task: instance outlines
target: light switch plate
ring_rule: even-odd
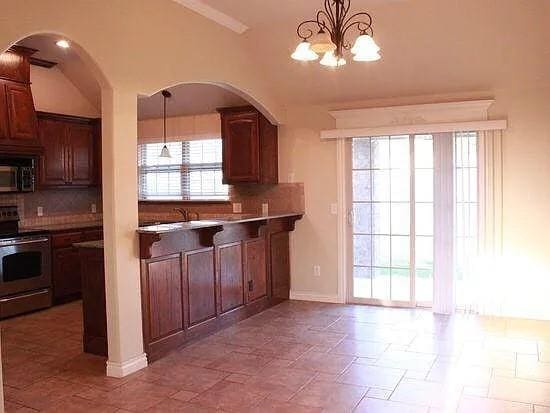
[[[267,203],[262,203],[262,215],[267,216],[269,213],[269,204]]]
[[[293,172],[289,172],[288,175],[288,183],[294,183],[295,181],[295,173]]]
[[[320,265],[314,265],[313,268],[313,275],[316,277],[320,277],[321,275],[321,269]]]
[[[338,213],[338,204],[336,203],[331,203],[330,206],[330,213],[333,215],[337,215]]]
[[[240,203],[233,203],[233,213],[242,213],[242,204]]]
[[[37,216],[42,217],[43,215],[43,208],[42,206],[38,206],[37,209]]]
[[[95,203],[92,203],[91,206],[91,211],[92,213],[96,213],[97,211],[97,207]]]

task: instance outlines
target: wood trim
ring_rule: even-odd
[[[49,69],[57,65],[57,62],[55,62],[31,56],[29,59],[29,63],[32,65]]]
[[[369,137],[378,136],[384,136],[400,134],[444,133],[449,132],[479,131],[488,130],[502,130],[507,128],[507,120],[488,120],[486,121],[454,122],[446,123],[415,124],[409,125],[398,125],[358,128],[342,129],[322,130],[320,136],[322,140],[369,136]]]
[[[79,116],[63,114],[47,112],[37,111],[36,114],[39,120],[40,119],[55,120],[60,121],[76,123],[84,124],[89,125],[93,125],[101,119],[99,118],[91,118]]]

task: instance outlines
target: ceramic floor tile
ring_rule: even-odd
[[[330,353],[344,355],[372,358],[377,358],[382,355],[389,345],[382,343],[344,339],[330,351]]]
[[[78,397],[69,397],[71,398],[64,399],[52,405],[47,409],[41,411],[47,413],[56,413],[60,412],[69,413],[116,413],[120,410],[116,407],[94,402]]]
[[[428,408],[426,407],[411,405],[403,403],[366,397],[362,400],[354,411],[354,413],[428,413]]]
[[[265,399],[255,406],[246,410],[247,413],[320,413],[323,411],[321,408],[317,408],[313,407],[300,405],[288,402],[282,402],[273,400]]]
[[[469,413],[473,412],[480,413],[533,413],[533,407],[529,404],[499,400],[477,397],[462,397],[459,403],[458,413]]]
[[[519,378],[535,380],[540,381],[550,382],[550,363],[540,362],[537,355],[533,355],[517,354],[517,361],[516,376]]]
[[[289,402],[307,406],[322,408],[328,412],[350,412],[359,402],[363,398],[367,391],[367,387],[362,387],[343,384],[330,382],[312,381],[295,395]]]
[[[462,386],[449,386],[439,383],[408,379],[403,379],[398,385],[389,400],[429,407],[433,407],[452,410],[457,406],[462,390]]]
[[[489,397],[498,399],[514,401],[526,403],[536,404],[544,406],[550,406],[550,383],[541,382],[529,380],[498,377],[494,377],[489,387]]]
[[[230,373],[235,373],[251,375],[257,374],[265,365],[271,361],[271,358],[248,354],[235,353],[231,353],[226,356],[207,365],[209,368]]]
[[[379,389],[393,390],[397,385],[403,376],[405,372],[404,370],[356,364],[354,363],[342,374],[338,377],[337,382],[362,386],[381,388]]]
[[[377,365],[387,367],[393,367],[398,366],[403,369],[409,370],[426,371],[432,367],[436,359],[435,355],[401,351],[388,351],[381,356],[376,363]]]
[[[239,412],[252,407],[256,405],[266,397],[263,393],[255,392],[247,388],[244,384],[222,381],[211,388],[200,394],[192,400],[192,403],[215,409],[220,409],[229,412]]]
[[[311,351],[305,354],[293,363],[291,365],[292,368],[314,371],[331,374],[337,374],[341,373],[353,362],[354,358],[353,356],[345,356]]]

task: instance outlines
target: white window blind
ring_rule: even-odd
[[[228,199],[228,186],[222,183],[222,140],[220,139],[173,142],[167,143],[172,158],[159,158],[163,143],[150,143],[138,145],[138,155],[139,195],[140,199],[149,200],[177,199],[186,200],[221,200]]]

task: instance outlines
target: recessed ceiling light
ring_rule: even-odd
[[[58,47],[66,49],[70,47],[70,43],[66,40],[62,39],[57,41],[56,44]]]

